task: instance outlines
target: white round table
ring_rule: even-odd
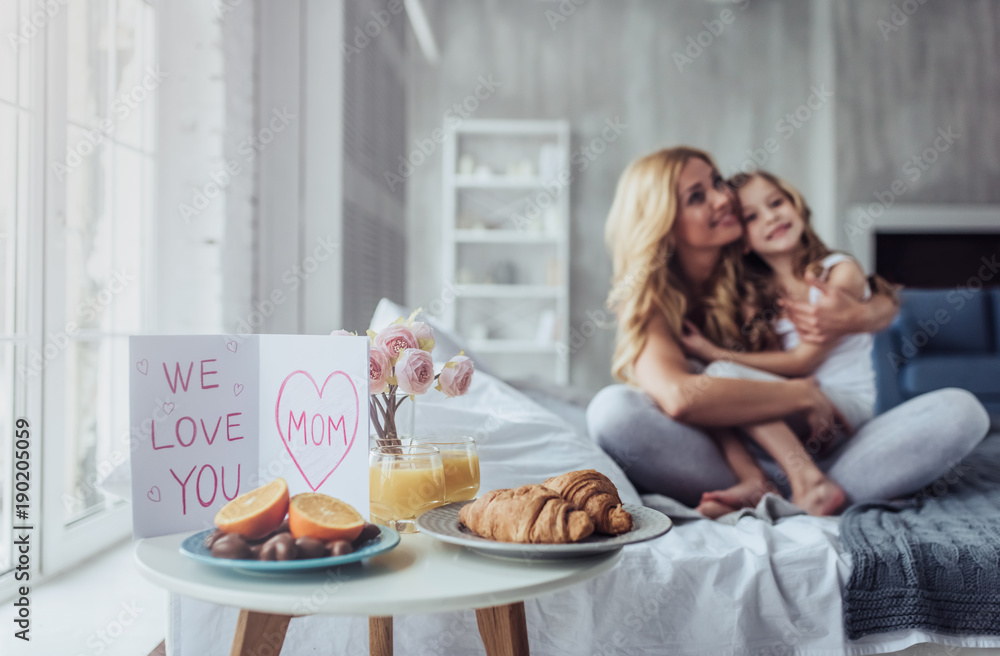
[[[370,654],[384,656],[392,654],[392,614],[441,612],[475,608],[480,632],[487,654],[527,655],[528,649],[523,600],[583,582],[612,568],[620,560],[621,550],[590,558],[567,560],[503,560],[477,554],[463,547],[447,544],[421,534],[403,535],[399,547],[363,562],[330,569],[290,573],[279,576],[219,568],[192,560],[179,552],[180,543],[192,533],[186,533],[139,540],[134,547],[134,560],[141,574],[152,582],[171,591],[215,603],[238,607],[241,611],[231,655],[256,653],[255,648],[265,640],[278,654],[291,616],[321,614],[370,616]]]

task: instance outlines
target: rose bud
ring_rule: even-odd
[[[395,366],[395,373],[399,391],[405,394],[418,395],[426,393],[434,383],[433,361],[430,354],[419,349],[407,348],[400,355]]]
[[[405,349],[418,349],[418,342],[416,338],[410,330],[403,325],[394,324],[387,327],[377,334],[373,340],[373,345],[383,350],[389,358],[391,364],[395,364],[400,353]]]
[[[429,325],[424,322],[413,322],[409,327],[411,331],[416,338],[418,343],[418,348],[429,353],[433,351],[435,340],[433,332]]]
[[[388,380],[391,374],[392,368],[389,356],[379,347],[372,345],[370,349],[369,370],[370,383],[369,387],[369,391],[372,395],[384,392],[388,386]]]
[[[474,362],[465,355],[457,355],[444,365],[438,379],[437,389],[441,391],[448,397],[458,397],[466,394],[471,384],[472,375],[474,371]]]

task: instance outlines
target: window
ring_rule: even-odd
[[[31,248],[37,237],[38,224],[32,224],[30,217],[39,216],[41,211],[40,158],[42,111],[39,100],[41,89],[29,72],[38,64],[39,45],[28,40],[5,40],[0,55],[0,523],[5,528],[0,533],[0,595],[5,575],[8,580],[13,566],[12,537],[9,527],[14,523],[13,436],[15,419],[36,414],[28,411],[39,408],[40,382],[24,375],[28,350],[40,334],[40,307],[28,304],[40,276],[40,262]],[[22,21],[28,10],[28,1],[0,2],[0,34],[20,36]],[[40,449],[32,449],[31,469],[32,499],[40,498],[39,469],[37,459]],[[37,426],[32,426],[33,438],[38,439]],[[34,515],[38,505],[32,504],[30,517]]]
[[[28,13],[29,1],[0,2],[0,34],[21,34],[23,24],[42,22],[19,49],[0,48],[0,208],[0,430],[0,518],[9,527],[12,417],[29,417],[36,448],[33,454],[33,497],[45,500],[33,515],[42,529],[35,536],[34,562],[42,562],[42,574],[53,574],[124,536],[129,527],[128,504],[104,496],[95,483],[129,456],[127,335],[148,330],[145,304],[154,195],[156,92],[163,75],[156,69],[155,10],[143,0],[81,0],[52,4],[52,11]],[[0,536],[0,578],[10,565],[9,533]]]
[[[65,6],[65,52],[50,68],[54,84],[65,84],[65,108],[50,108],[48,133],[52,142],[63,146],[52,151],[47,180],[59,191],[46,191],[47,200],[63,195],[63,214],[50,217],[45,246],[45,289],[44,390],[46,433],[60,438],[47,442],[45,454],[46,498],[43,550],[45,572],[57,570],[121,537],[129,525],[127,503],[105,497],[95,483],[129,456],[127,335],[144,331],[147,250],[153,209],[156,93],[161,76],[156,66],[154,10],[142,0],[78,0]]]
[[[57,178],[66,180],[64,257],[49,269],[63,280],[64,304],[46,324],[47,334],[66,343],[63,380],[65,460],[61,509],[64,521],[71,522],[107,509],[106,501],[93,482],[123,460],[128,451],[128,397],[127,334],[143,331],[143,247],[152,205],[153,142],[155,94],[160,75],[155,68],[152,9],[139,0],[90,0],[68,3],[66,157],[61,166],[53,165]]]

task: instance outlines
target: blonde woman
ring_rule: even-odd
[[[704,493],[728,489],[745,478],[731,469],[721,451],[732,444],[727,427],[752,425],[783,419],[808,427],[806,432],[815,436],[843,422],[831,403],[812,379],[764,381],[707,377],[693,369],[682,348],[683,324],[688,321],[717,346],[738,351],[761,351],[771,346],[742,328],[756,299],[746,299],[741,275],[742,229],[737,199],[708,154],[688,147],[659,150],[632,163],[621,176],[605,231],[613,262],[613,285],[608,304],[618,313],[619,327],[612,372],[627,385],[614,385],[599,392],[587,409],[588,425],[593,436],[622,466],[640,491],[661,493],[695,507]],[[850,501],[885,499],[910,493],[935,480],[951,464],[969,453],[988,431],[988,414],[970,392],[947,388],[914,399],[862,425],[852,439],[841,439],[817,465],[842,487]],[[876,332],[888,326],[897,311],[893,299],[881,294],[862,304],[845,294],[829,294],[815,303],[792,303],[786,311],[804,341],[829,342],[851,333]],[[770,473],[778,470],[762,453],[759,464]],[[760,496],[770,484],[762,477],[757,489]],[[759,463],[743,462],[748,471]]]

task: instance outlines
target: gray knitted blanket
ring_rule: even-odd
[[[905,629],[923,629],[943,633],[970,635],[1000,635],[1000,434],[991,434],[964,462],[953,467],[950,473],[909,500],[892,504],[860,504],[846,511],[841,522],[841,538],[853,558],[853,569],[844,594],[845,629],[850,640],[870,634]]]

